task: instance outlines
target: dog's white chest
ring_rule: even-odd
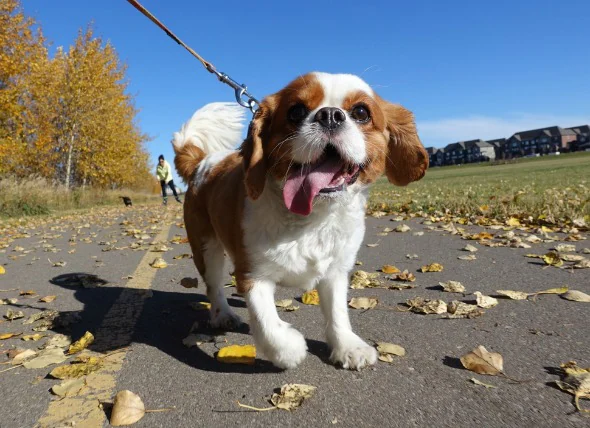
[[[284,210],[278,209],[271,204],[246,202],[246,213],[244,220],[245,243],[252,265],[253,273],[272,279],[281,285],[306,289],[314,286],[317,281],[326,276],[330,269],[348,270],[352,267],[359,247],[364,235],[364,195],[359,195],[345,206],[320,206],[310,217],[303,217],[292,214],[285,215]]]

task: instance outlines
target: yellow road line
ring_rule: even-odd
[[[87,385],[78,395],[52,401],[45,413],[39,420],[37,426],[43,428],[70,426],[77,426],[87,428],[102,428],[105,421],[105,413],[99,406],[99,402],[108,401],[112,398],[116,385],[116,375],[122,368],[126,355],[126,351],[114,353],[105,360],[105,364],[101,369],[87,376],[86,381]],[[150,296],[152,291],[147,291],[151,286],[157,270],[148,265],[154,258],[154,253],[150,252],[145,254],[125,288],[107,313],[101,325],[96,332],[93,348],[101,353],[121,348],[130,345],[134,329],[144,306],[145,298]],[[163,228],[154,239],[154,242],[167,240],[171,224],[166,218],[163,222]]]

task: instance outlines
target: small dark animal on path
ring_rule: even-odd
[[[120,197],[123,201],[126,207],[127,206],[132,206],[132,202],[130,198],[126,196],[120,196]]]

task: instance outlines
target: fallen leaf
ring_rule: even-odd
[[[473,293],[476,297],[477,305],[480,307],[485,308],[485,309],[494,307],[498,304],[498,300],[492,297],[484,295],[481,292],[477,291]]]
[[[590,261],[589,259],[585,259],[573,265],[573,268],[578,269],[586,269],[590,268]]]
[[[23,363],[23,366],[28,369],[34,369],[43,368],[53,364],[58,364],[64,362],[68,357],[64,353],[62,349],[56,348],[48,348],[38,353],[37,357]]]
[[[421,269],[422,272],[439,272],[443,271],[444,268],[443,265],[442,265],[438,263],[433,263],[431,264],[422,266]]]
[[[291,411],[301,406],[305,400],[311,398],[315,392],[317,388],[314,386],[302,384],[286,384],[281,387],[280,393],[274,393],[271,398],[271,403],[277,408]]]
[[[404,224],[403,224],[396,226],[395,231],[398,232],[403,233],[408,231],[412,229],[408,226]]]
[[[471,378],[470,381],[477,385],[482,386],[483,386],[489,389],[490,388],[497,388],[497,386],[496,386],[482,382],[475,378]]]
[[[62,267],[66,266],[67,262],[63,261],[53,262],[49,261],[51,262],[53,267]]]
[[[256,353],[256,349],[254,345],[232,345],[225,347],[221,348],[217,354],[216,360],[223,363],[234,364],[241,364],[254,365],[255,361]]]
[[[49,303],[54,301],[57,297],[58,296],[52,295],[48,295],[50,296],[46,296],[40,299],[39,298],[39,302]]]
[[[521,226],[521,224],[518,218],[512,217],[510,217],[506,222],[507,225],[512,227],[516,227]]]
[[[419,258],[420,257],[416,254],[406,254],[406,258],[410,259],[410,260]]]
[[[155,258],[151,264],[150,262],[150,266],[157,269],[166,268],[168,265],[166,261],[162,258],[158,258],[160,257],[156,258]]]
[[[278,300],[275,302],[275,306],[279,308],[285,308],[291,306],[293,301],[292,299],[281,299],[283,300]]]
[[[494,235],[487,232],[482,232],[475,234],[466,236],[466,239],[473,240],[488,240],[493,239]]]
[[[7,320],[11,321],[17,319],[23,318],[24,317],[24,313],[22,311],[18,311],[8,310],[6,314],[4,316]]]
[[[5,268],[2,266],[0,266],[0,275],[5,274],[6,272]]]
[[[18,294],[21,296],[33,296],[37,294],[37,292],[33,290],[25,290],[27,291],[22,291]]]
[[[378,246],[379,244],[379,242],[371,244],[369,244],[365,245],[368,247],[369,247],[373,248]]]
[[[470,244],[468,244],[463,248],[461,249],[464,251],[473,252],[477,252],[478,250],[479,249]]]
[[[549,252],[542,256],[543,261],[548,265],[552,266],[559,267],[563,265],[563,262],[559,256],[560,255],[556,252]]]
[[[465,292],[465,288],[463,284],[458,281],[457,281],[449,280],[451,281],[443,282],[439,282],[439,285],[444,289],[442,290],[446,292],[457,293],[463,293]]]
[[[413,282],[417,280],[416,279],[415,275],[407,270],[404,270],[404,271],[397,274],[392,277],[393,280],[409,282]]]
[[[52,387],[51,390],[54,394],[61,397],[65,397],[72,396],[78,394],[81,389],[86,385],[85,379],[81,378],[77,379],[70,379]]]
[[[0,333],[0,340],[6,340],[11,338],[20,336],[23,333]]]
[[[186,277],[184,278],[182,278],[180,282],[180,285],[185,288],[198,288],[198,283],[199,285],[198,278],[194,278]]]
[[[365,271],[359,270],[355,271],[351,277],[351,288],[356,289],[363,289],[367,287],[380,287],[381,283],[378,278],[380,274],[376,273],[369,273]]]
[[[43,346],[44,349],[57,348],[63,348],[68,347],[71,343],[71,338],[68,336],[61,334],[56,334],[47,340]]]
[[[376,347],[377,351],[382,354],[389,354],[399,356],[405,356],[406,352],[404,348],[398,345],[386,342],[377,342]]]
[[[473,261],[477,259],[477,257],[475,255],[471,254],[472,255],[460,256],[459,255],[458,259],[466,261]]]
[[[70,345],[67,353],[70,355],[77,353],[85,349],[94,342],[94,337],[92,333],[86,331],[86,333],[77,341]]]
[[[111,414],[110,423],[113,426],[122,426],[134,424],[142,418],[145,414],[145,407],[143,402],[139,396],[128,390],[122,390],[117,393],[114,399],[113,406]]]
[[[21,339],[21,340],[28,341],[35,341],[39,340],[44,337],[46,337],[47,336],[37,333],[36,334],[28,335],[24,335]]]
[[[382,354],[380,353],[378,357],[378,360],[384,362],[391,363],[395,360],[394,359],[393,355],[384,353]]]
[[[493,375],[497,375],[503,373],[503,359],[500,353],[492,353],[488,351],[481,345],[477,347],[477,348],[460,358],[461,363],[465,368],[478,374]]]
[[[447,310],[450,315],[445,316],[450,319],[461,319],[465,318],[470,319],[476,318],[486,313],[475,305],[469,304],[459,301],[451,301],[447,306]]]
[[[187,258],[191,258],[192,256],[191,254],[183,253],[184,254],[177,255],[172,258],[175,260]]]
[[[69,365],[59,366],[53,369],[49,374],[56,379],[73,379],[82,377],[96,371],[102,367],[103,363],[103,359],[101,358],[92,356],[83,361],[73,362]]]
[[[587,294],[577,290],[569,290],[559,296],[567,300],[579,302],[590,302],[590,295]]]
[[[425,299],[421,297],[416,297],[416,298],[407,300],[406,304],[409,306],[409,310],[416,313],[425,314],[441,314],[447,312],[447,305],[444,301],[440,300],[435,300]]]
[[[575,252],[576,250],[576,246],[571,244],[558,244],[555,248],[555,249],[558,253],[565,252]]]
[[[379,301],[375,298],[361,297],[354,297],[348,303],[349,307],[356,309],[371,309],[375,307]]]
[[[569,262],[582,262],[587,259],[584,256],[575,254],[560,254],[560,258],[564,261]]]
[[[581,398],[586,398],[590,399],[590,368],[585,369],[578,367],[576,363],[572,361],[561,365],[562,373],[562,380],[555,381],[556,385],[561,389],[574,395],[574,400],[577,411],[590,412],[590,409],[584,409],[580,407],[579,400]]]
[[[37,355],[36,351],[29,349],[25,349],[27,350],[23,350],[12,357],[11,362],[12,365],[16,365],[21,364]]]
[[[496,290],[496,293],[503,296],[509,297],[510,299],[517,300],[526,300],[529,296],[529,294],[521,291],[505,290]]]
[[[399,273],[401,272],[398,268],[392,265],[384,265],[383,267],[382,265],[381,271],[386,274],[390,274]]]
[[[16,298],[8,298],[6,299],[0,299],[0,305],[12,305],[18,302],[18,299]]]
[[[302,303],[309,305],[319,305],[320,300],[319,299],[319,295],[317,290],[313,289],[304,293],[301,298]]]
[[[544,294],[562,294],[568,291],[568,286],[563,286],[565,287],[561,287],[544,290],[532,293],[529,294],[533,296]]]

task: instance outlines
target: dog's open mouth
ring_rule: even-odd
[[[347,186],[352,185],[357,179],[360,173],[360,166],[346,161],[342,158],[334,146],[328,144],[322,156],[314,163],[302,165],[293,168],[286,181],[283,190],[283,197],[286,206],[291,212],[302,215],[307,215],[311,214],[313,200],[320,193],[327,194],[346,190]]]

